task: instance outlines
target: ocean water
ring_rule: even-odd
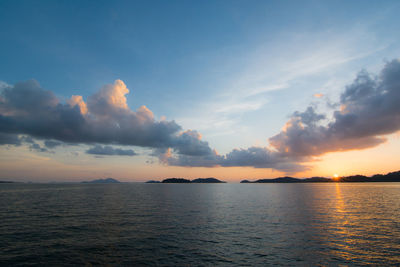
[[[294,266],[315,265],[400,265],[400,183],[296,184],[129,184],[0,184],[0,265],[12,266],[19,265],[62,265],[173,266],[227,266],[236,265],[255,266],[278,265]]]

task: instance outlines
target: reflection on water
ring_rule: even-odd
[[[94,264],[127,265],[225,265],[229,264],[258,265],[274,264],[293,265],[349,265],[353,264],[400,265],[400,184],[396,183],[338,183],[326,184],[115,184],[105,185],[83,184],[52,185],[36,184],[0,184],[0,263],[6,265],[31,264],[35,263],[51,265],[58,264],[71,265]]]
[[[335,259],[343,259],[348,262],[355,262],[361,264],[367,262],[371,263],[400,264],[400,218],[399,185],[385,184],[335,184],[336,192],[335,207],[329,215],[331,221],[326,229],[326,237],[329,256]]]

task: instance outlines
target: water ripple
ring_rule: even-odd
[[[0,265],[60,265],[177,266],[217,266],[236,265],[245,266],[268,265],[300,266],[309,265],[400,265],[400,183],[375,183],[371,184],[226,184],[222,185],[202,184],[194,185],[166,184],[127,184],[105,185],[81,184],[0,184]]]

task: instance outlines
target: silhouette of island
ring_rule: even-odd
[[[400,182],[400,171],[395,172],[391,172],[386,174],[387,175],[377,174],[369,177],[362,175],[342,176],[344,177],[332,178],[319,177],[303,178],[304,179],[289,177],[282,177],[271,179],[261,179],[253,181],[246,180],[242,180],[241,183],[303,183],[314,182],[312,183],[319,182]]]
[[[165,179],[161,182],[164,183],[191,183],[191,181],[187,179],[181,178],[169,178]]]
[[[212,177],[208,178],[198,178],[191,181],[193,183],[227,183],[224,181],[222,181]]]
[[[293,183],[298,182],[302,179],[299,179],[291,177],[278,177],[280,178],[268,179],[260,179],[255,182],[262,183]]]
[[[148,180],[150,181],[146,181],[145,183],[162,183],[160,181],[152,180]]]
[[[190,180],[182,178],[168,178],[161,181],[161,183],[227,183],[224,181],[222,181],[212,177],[208,178],[197,178],[193,180]],[[158,181],[150,180],[145,183],[159,183]]]
[[[89,183],[104,184],[117,183],[121,183],[121,182],[115,179],[111,178],[107,178],[103,179],[98,179],[90,181],[84,181],[81,183]]]

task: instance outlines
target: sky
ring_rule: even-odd
[[[124,181],[142,181],[172,177],[216,177],[229,182],[237,182],[243,179],[273,178],[286,175],[300,177],[385,173],[399,170],[400,159],[400,34],[398,30],[400,1],[105,1],[38,1],[2,0],[0,8],[0,180],[43,182],[75,181],[111,177]]]

